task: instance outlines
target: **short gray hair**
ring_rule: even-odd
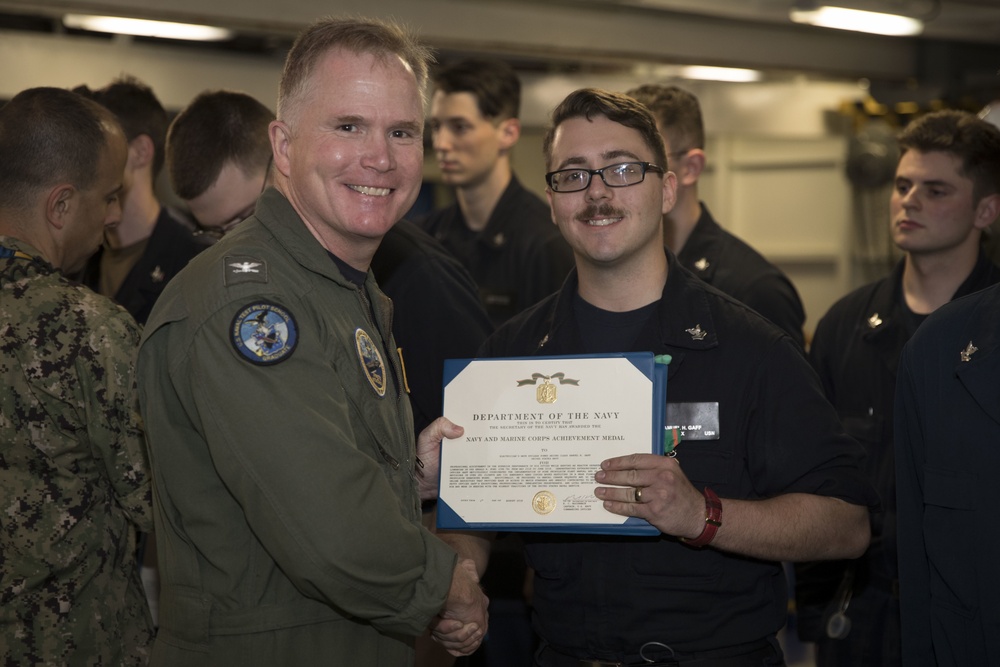
[[[399,24],[372,18],[346,18],[326,17],[316,21],[298,36],[287,56],[280,83],[277,105],[277,116],[279,120],[287,120],[308,90],[309,80],[318,61],[331,49],[338,48],[357,54],[371,54],[382,60],[398,57],[412,69],[421,95],[425,95],[429,69],[434,60],[431,50],[419,42],[413,33]]]

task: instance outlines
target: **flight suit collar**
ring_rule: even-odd
[[[285,196],[274,188],[267,188],[258,200],[255,216],[285,250],[286,254],[303,267],[321,275],[345,287],[353,288],[353,284],[343,276],[339,269],[329,256],[327,251],[313,235]],[[371,281],[371,271],[367,281]]]

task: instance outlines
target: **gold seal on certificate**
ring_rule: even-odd
[[[555,509],[557,501],[555,495],[549,491],[542,490],[535,494],[532,501],[532,506],[535,512],[541,515],[549,514]]]

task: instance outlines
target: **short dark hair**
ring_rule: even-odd
[[[572,92],[552,111],[551,124],[542,143],[547,168],[551,168],[551,153],[555,132],[559,125],[572,118],[583,117],[589,120],[596,115],[605,116],[607,119],[638,131],[646,144],[652,151],[657,165],[665,168],[666,162],[664,143],[657,129],[655,120],[648,109],[633,98],[624,94],[591,88],[585,88]]]
[[[626,94],[636,99],[650,109],[659,125],[670,140],[672,152],[686,151],[694,148],[705,149],[705,131],[699,101],[695,95],[676,86],[660,84],[646,84],[629,90]]]
[[[90,188],[95,181],[103,151],[107,149],[108,131],[119,126],[116,119],[107,109],[84,97],[68,90],[50,87],[39,87],[22,91],[0,109],[0,181],[0,207],[22,209],[31,205],[32,197],[43,188],[67,181],[80,189]]]
[[[220,90],[202,92],[183,110],[176,116],[169,129],[166,145],[167,166],[173,189],[180,199],[191,200],[203,194],[216,180],[227,162],[233,162],[247,175],[260,171],[265,171],[272,156],[267,127],[275,116],[269,109],[256,99],[241,92]]]
[[[521,96],[521,86],[519,78],[513,68],[503,61],[492,59],[467,59],[450,64],[439,71],[434,78],[434,90],[449,94],[467,92],[475,97],[479,111],[484,118],[500,120],[519,117]]]
[[[111,111],[118,119],[124,131],[128,143],[144,133],[152,140],[154,150],[152,175],[154,179],[159,173],[164,163],[164,149],[168,123],[168,115],[150,87],[131,76],[123,76],[103,88],[89,91],[84,87],[73,89],[89,97]]]
[[[431,50],[418,42],[414,34],[399,24],[372,18],[347,18],[325,17],[317,20],[304,30],[296,39],[287,56],[279,86],[277,113],[278,119],[287,120],[308,89],[309,80],[316,64],[326,53],[335,48],[341,48],[354,54],[370,54],[385,61],[394,56],[403,60],[413,71],[418,88],[423,96],[426,85],[429,68],[434,59]]]
[[[901,155],[911,148],[923,153],[938,151],[953,154],[962,161],[962,173],[973,181],[973,194],[976,204],[985,196],[1000,193],[1000,128],[966,111],[945,110],[926,114],[910,122],[899,135]]]

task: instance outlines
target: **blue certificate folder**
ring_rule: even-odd
[[[652,352],[607,354],[446,360],[444,372],[445,416],[466,428],[465,437],[442,442],[440,483],[444,484],[437,506],[437,525],[439,529],[634,535],[659,535],[659,531],[643,519],[609,514],[592,492],[599,485],[592,478],[604,458],[643,451],[663,455],[664,448],[667,365],[656,361]],[[531,467],[513,466],[527,472],[527,482],[516,476],[514,483],[506,463],[494,466],[484,462],[517,457],[509,453],[502,440],[516,440],[520,458],[530,457]],[[558,447],[559,453],[538,455],[554,457],[553,473],[558,481],[552,486],[537,481],[550,479],[546,461],[535,460],[533,452],[548,452]],[[576,484],[590,476],[585,489],[566,490],[567,483],[559,476],[574,470]],[[620,412],[583,412],[624,401],[627,395],[627,406]],[[574,418],[613,415],[620,421],[589,423]],[[488,373],[487,378],[503,378],[495,383],[474,381],[468,373]],[[609,443],[602,440],[623,440],[625,436],[611,435],[619,427],[631,434],[625,443]],[[613,379],[595,372],[608,367],[608,360],[621,360],[612,363]],[[648,426],[628,417],[637,414],[650,416]],[[583,466],[566,465],[578,456],[586,456]],[[485,506],[493,507],[485,520],[479,510]],[[476,437],[472,433],[491,433],[500,437]],[[615,389],[615,382],[625,383],[626,390]],[[486,419],[507,420],[484,425]],[[573,401],[586,401],[586,407],[579,407]],[[524,440],[548,440],[537,445]],[[553,448],[551,440],[566,441]],[[474,465],[463,465],[471,457]]]

